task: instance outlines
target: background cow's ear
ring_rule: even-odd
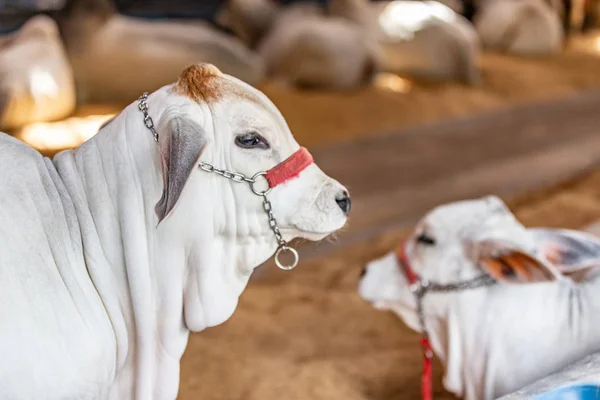
[[[559,229],[536,228],[529,230],[535,241],[540,255],[555,266],[558,271],[576,281],[582,281],[588,278],[592,274],[600,272],[600,239],[597,237],[588,233],[573,230]]]
[[[560,277],[560,273],[547,261],[529,253],[506,241],[495,239],[488,239],[475,244],[478,264],[491,276],[499,281],[514,283],[528,283],[554,281]]]
[[[192,171],[198,164],[198,160],[207,141],[205,130],[197,123],[188,118],[180,117],[172,117],[166,124],[166,128],[159,131],[159,148],[163,178],[163,189],[162,196],[154,208],[160,222],[169,214],[176,204]]]

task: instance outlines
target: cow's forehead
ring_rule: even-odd
[[[284,124],[283,118],[277,109],[267,97],[256,89],[247,84],[221,72],[218,68],[210,64],[199,64],[190,66],[182,72],[175,86],[175,90],[178,94],[183,95],[196,102],[203,101],[210,105],[221,102],[228,102],[243,101],[248,102],[263,109],[269,116],[279,124]]]
[[[495,197],[489,197],[480,199],[461,201],[440,206],[429,213],[424,220],[425,225],[430,229],[435,230],[443,230],[449,233],[459,233],[466,234],[483,229],[502,229],[521,226],[501,200]]]

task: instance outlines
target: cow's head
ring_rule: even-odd
[[[218,168],[252,177],[258,172],[270,170],[300,149],[278,109],[259,91],[209,65],[196,65],[184,70],[176,85],[166,88],[168,100],[162,100],[164,110],[158,122],[159,150],[162,167],[163,187],[162,195],[155,208],[158,222],[159,244],[169,254],[183,258],[187,269],[184,305],[186,324],[192,331],[223,322],[231,315],[253,269],[270,257],[277,246],[261,197],[254,194],[247,183],[238,183],[214,173],[208,173],[199,167],[200,162],[207,162]],[[345,224],[350,206],[350,199],[345,188],[312,164],[302,171],[299,176],[273,188],[268,197],[272,205],[272,211],[285,241],[300,238],[319,240],[339,229]],[[151,95],[148,101],[150,112],[160,107]],[[263,182],[258,182],[257,189],[264,190]]]
[[[441,284],[448,284],[467,281],[486,274],[494,277],[498,284],[476,289],[427,294],[423,301],[426,325],[432,338],[433,349],[447,365],[446,387],[459,395],[464,395],[463,378],[478,369],[483,375],[484,367],[470,368],[464,362],[479,365],[475,357],[490,359],[492,345],[501,350],[507,371],[495,364],[495,373],[510,381],[509,373],[519,370],[518,360],[511,360],[513,350],[522,355],[523,348],[534,349],[526,342],[539,340],[534,334],[523,334],[530,322],[535,325],[534,331],[541,329],[561,331],[564,327],[557,323],[555,295],[550,293],[553,289],[560,290],[558,281],[569,287],[584,279],[600,265],[600,243],[596,238],[579,232],[545,229],[526,229],[514,216],[499,198],[490,196],[482,199],[458,202],[438,207],[425,216],[418,225],[414,234],[404,243],[406,254],[416,273],[422,278]],[[398,261],[394,252],[368,264],[358,289],[361,296],[378,308],[395,311],[412,330],[420,331],[415,298]],[[489,385],[495,385],[492,375],[488,375]],[[464,348],[478,347],[472,354]],[[553,317],[542,321],[547,316]]]

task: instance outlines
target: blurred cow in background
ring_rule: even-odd
[[[363,26],[352,21],[326,14],[322,6],[316,3],[299,2],[295,4],[279,5],[269,0],[230,0],[218,18],[218,22],[235,32],[249,46],[256,49],[265,62],[267,73],[276,80],[293,86],[343,90],[355,88],[370,81],[378,69],[378,50],[375,40],[368,35]]]
[[[563,31],[559,14],[552,4],[543,0],[480,0],[478,8],[473,17],[474,24],[484,47],[492,50],[521,55],[548,55],[557,53],[563,48]]]
[[[160,19],[152,20],[118,14],[109,0],[71,0],[70,5],[60,16],[59,20],[75,75],[79,100],[132,100],[145,91],[152,91],[170,82],[187,65],[200,62],[212,63],[223,71],[253,85],[261,81],[264,76],[263,61],[235,37],[219,31],[211,24],[199,19],[183,20]]]
[[[72,113],[75,107],[75,87],[71,67],[65,53],[56,23],[48,16],[40,15],[32,18],[16,31],[0,36],[0,129],[8,130],[17,128],[29,123],[63,118]]]
[[[184,66],[198,62],[208,62],[252,85],[258,84],[266,76],[292,86],[339,90],[352,89],[369,82],[379,70],[432,80],[451,80],[474,84],[480,81],[478,62],[481,45],[490,50],[522,55],[550,55],[562,50],[564,33],[579,25],[584,30],[594,25],[600,5],[600,0],[461,0],[415,1],[324,0],[314,3],[301,0],[212,0],[199,4],[191,0],[154,0],[141,3],[129,0],[18,0],[13,3],[29,11],[16,16],[0,9],[0,78],[0,127],[4,129],[18,128],[30,122],[57,119],[67,115],[74,109],[74,79],[78,102],[109,101],[130,101],[145,91],[153,90],[171,81]],[[28,19],[41,12],[55,20],[37,19],[16,32]],[[34,93],[32,82],[45,81],[45,94]],[[47,88],[54,85],[56,93],[49,95]],[[42,65],[43,73],[32,71]],[[65,61],[63,43],[68,57]]]
[[[382,70],[395,73],[406,74],[420,78],[439,80],[454,80],[466,83],[479,83],[480,76],[477,64],[479,53],[479,40],[471,24],[464,18],[442,3],[434,1],[396,1],[370,2],[366,0],[330,0],[329,5],[330,15],[341,16],[360,24],[376,39],[381,50]]]
[[[560,22],[565,19],[566,7],[564,3],[572,0],[438,0],[462,15],[474,24],[483,46],[490,50],[521,55],[548,55],[556,53],[562,49],[563,37],[563,29]]]
[[[600,310],[600,239],[582,232],[550,229],[526,229],[497,197],[488,198],[459,202],[438,207],[429,213],[419,224],[413,236],[395,252],[369,264],[360,283],[359,291],[362,297],[378,308],[392,310],[412,329],[420,331],[418,300],[422,306],[421,312],[433,349],[445,365],[444,386],[450,391],[469,400],[490,400],[512,392],[581,358],[600,349],[600,325],[596,322]],[[416,275],[426,294],[419,301],[409,283]],[[487,278],[488,286],[474,285]]]

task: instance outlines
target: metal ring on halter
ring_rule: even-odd
[[[294,248],[284,245],[279,247],[275,255],[274,259],[277,266],[278,267],[283,270],[292,270],[298,265],[299,261],[299,254]],[[283,265],[279,259],[280,254],[284,252],[289,252],[293,255],[294,259],[292,263],[288,265]]]
[[[251,179],[251,181],[250,185],[251,189],[256,195],[261,196],[265,196],[269,193],[271,192],[272,188],[269,187],[269,188],[264,191],[260,191],[255,187],[256,183],[256,178],[267,175],[267,172],[262,171],[264,172],[259,172],[254,175]],[[268,185],[268,180],[267,183]]]

